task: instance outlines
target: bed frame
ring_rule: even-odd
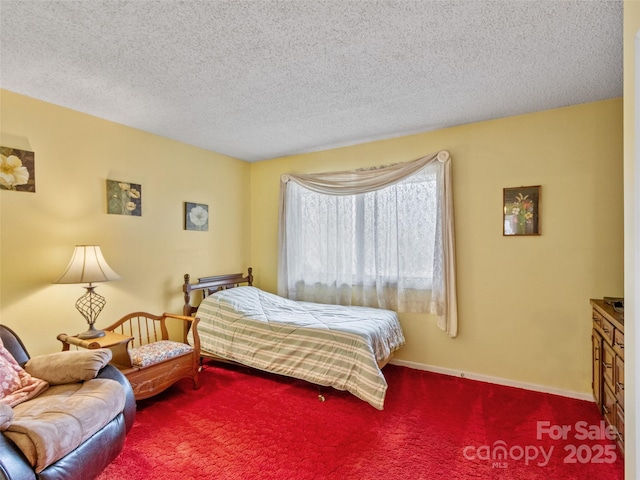
[[[249,266],[247,275],[240,273],[206,277],[199,278],[197,283],[190,283],[190,274],[185,274],[183,288],[185,303],[183,309],[183,316],[194,317],[197,311],[199,303],[195,306],[191,293],[201,291],[200,302],[213,293],[230,288],[234,288],[244,284],[248,286],[252,286],[253,282],[252,268]],[[200,366],[203,367],[203,359],[206,358],[225,363],[238,365],[242,364],[218,356],[205,351],[200,350]],[[188,330],[184,333],[186,338]]]
[[[197,306],[192,305],[192,299],[191,294],[195,291],[202,291],[202,296],[201,300],[211,294],[224,289],[237,287],[245,283],[249,286],[252,286],[253,282],[252,268],[249,266],[247,275],[245,276],[241,273],[199,278],[197,283],[190,283],[190,275],[185,273],[183,288],[185,303],[183,309],[183,314],[187,316],[193,316],[197,310]]]

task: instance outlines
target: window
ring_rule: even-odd
[[[447,248],[454,245],[445,234],[443,219],[452,211],[449,205],[441,200],[447,196],[448,165],[440,161],[425,161],[425,157],[407,173],[409,164],[362,171],[287,177],[282,184],[279,273],[279,293],[295,300],[386,308],[402,312],[428,312],[443,316],[444,324],[449,320],[449,314],[446,267]],[[360,175],[368,179],[366,186],[358,185]],[[327,177],[339,179],[327,189]]]

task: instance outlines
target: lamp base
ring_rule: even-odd
[[[90,285],[83,288],[86,288],[86,293],[79,298],[76,303],[76,308],[86,320],[89,325],[89,329],[86,331],[78,335],[78,338],[83,339],[91,339],[106,336],[104,331],[95,329],[94,324],[96,319],[106,303],[106,299],[95,292],[95,286],[88,284]]]
[[[105,331],[95,329],[93,325],[90,325],[90,328],[86,331],[77,335],[78,339],[88,339],[99,338],[105,336]]]

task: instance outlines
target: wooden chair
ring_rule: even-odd
[[[191,378],[195,389],[199,388],[198,374],[199,370],[200,344],[197,328],[198,318],[165,313],[159,316],[145,312],[134,312],[125,316],[104,330],[131,337],[127,350],[128,354],[119,360],[118,368],[125,374],[132,386],[136,400],[146,399],[163,391],[182,378]],[[182,342],[170,341],[166,322],[168,318],[183,321],[183,335]],[[188,345],[187,334],[190,328],[193,332],[194,346]]]

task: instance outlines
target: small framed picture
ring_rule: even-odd
[[[107,180],[107,214],[114,214],[132,216],[141,216],[142,212],[142,189],[140,184],[113,180]]]
[[[195,203],[185,202],[185,230],[204,231],[208,231],[208,219],[209,221],[208,205]]]
[[[541,186],[523,186],[525,187],[504,188],[503,193],[503,236],[511,236],[540,235],[540,204]]]
[[[0,190],[8,190],[30,192],[35,192],[35,152],[0,146]]]

